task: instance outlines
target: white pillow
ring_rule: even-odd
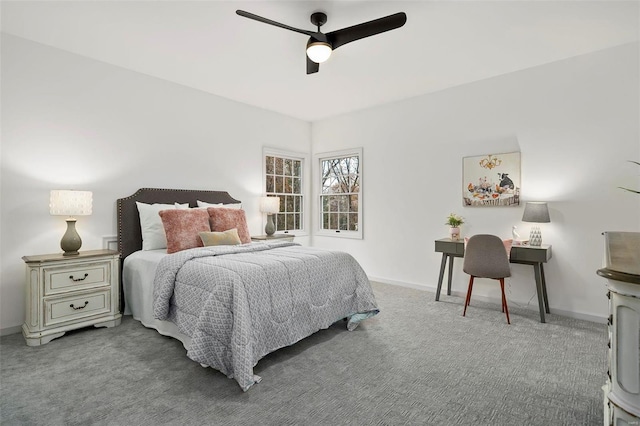
[[[215,204],[209,203],[198,200],[197,201],[197,206],[201,208],[209,208],[207,207],[220,208],[241,209],[242,207],[242,203],[228,204],[219,203]]]
[[[139,212],[142,237],[143,241],[142,250],[149,250],[162,249],[167,247],[167,242],[164,227],[159,213],[161,210],[174,209],[188,209],[190,204],[180,204],[176,203],[172,204],[149,204],[136,202],[137,207]]]

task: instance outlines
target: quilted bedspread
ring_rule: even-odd
[[[191,337],[191,344],[187,354],[189,358],[204,365],[210,366],[235,379],[244,391],[262,379],[253,374],[253,368],[262,357],[282,347],[288,346],[343,318],[347,318],[347,329],[354,330],[361,321],[379,313],[368,278],[354,258],[346,253],[304,247],[294,243],[279,242],[274,243],[254,243],[237,246],[214,246],[186,250],[166,256],[158,265],[154,286],[154,315],[159,319],[173,321],[183,333]]]

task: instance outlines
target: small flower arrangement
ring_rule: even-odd
[[[450,226],[451,227],[458,227],[464,223],[464,218],[453,213],[449,213],[451,214],[447,217],[447,221],[445,224]]]

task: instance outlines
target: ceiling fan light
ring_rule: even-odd
[[[317,41],[313,41],[307,45],[307,55],[313,62],[318,63],[322,63],[326,61],[330,56],[332,52],[331,45],[325,42]]]

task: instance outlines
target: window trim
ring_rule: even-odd
[[[325,236],[332,237],[356,239],[363,239],[363,194],[364,170],[363,151],[362,147],[347,149],[314,154],[315,171],[314,182],[315,187],[314,194],[314,198],[317,204],[316,214],[317,224],[315,231],[315,235],[325,237]],[[322,229],[322,181],[322,161],[328,159],[344,157],[349,157],[357,156],[359,160],[358,169],[358,175],[360,180],[358,198],[358,231],[340,230],[330,230]]]
[[[307,185],[307,180],[309,161],[309,155],[305,153],[269,147],[264,146],[262,152],[262,188],[261,192],[262,196],[266,196],[266,157],[271,156],[301,161],[300,190],[301,188],[301,214],[302,218],[301,223],[301,229],[285,231],[276,231],[276,235],[309,236],[308,227],[308,218],[310,214],[309,201],[309,191]],[[266,225],[266,215],[262,214],[262,231]]]

